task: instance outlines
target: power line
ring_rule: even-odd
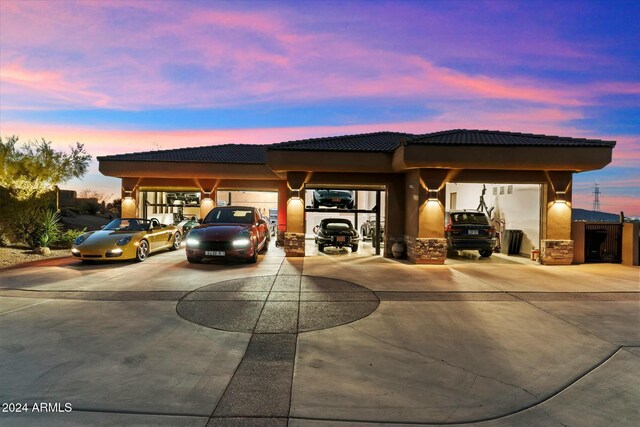
[[[600,194],[599,183],[596,181],[594,185],[594,189],[593,194],[594,197],[592,210],[595,211],[600,211]]]

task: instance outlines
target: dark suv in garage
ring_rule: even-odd
[[[455,210],[446,212],[445,221],[445,234],[449,250],[478,250],[482,257],[490,257],[497,243],[496,230],[492,225],[488,216],[483,212],[471,210]]]

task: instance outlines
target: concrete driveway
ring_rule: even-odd
[[[72,259],[53,260],[31,267],[0,271],[0,402],[26,404],[28,413],[0,412],[0,425],[299,426],[447,425],[636,426],[640,421],[640,270],[617,265],[541,266],[516,258],[498,256],[486,261],[460,257],[448,260],[446,266],[420,266],[346,251],[287,260],[279,249],[272,247],[256,264],[187,264],[183,251],[155,254],[142,264],[128,263],[84,265]],[[34,412],[33,404],[52,403],[44,412]],[[73,411],[63,413],[66,402],[71,404]]]

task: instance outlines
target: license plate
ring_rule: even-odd
[[[336,239],[337,242],[344,242],[346,241],[346,237],[344,236],[337,236]]]
[[[208,256],[225,256],[225,251],[205,251],[205,255]]]
[[[479,231],[477,230],[468,230],[468,235],[479,235]]]
[[[335,202],[340,202],[341,199],[339,198],[332,198],[332,201]]]

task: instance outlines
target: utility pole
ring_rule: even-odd
[[[592,210],[595,211],[600,211],[600,200],[599,198],[600,194],[599,183],[596,181],[594,185],[594,189],[593,194],[594,197]]]

